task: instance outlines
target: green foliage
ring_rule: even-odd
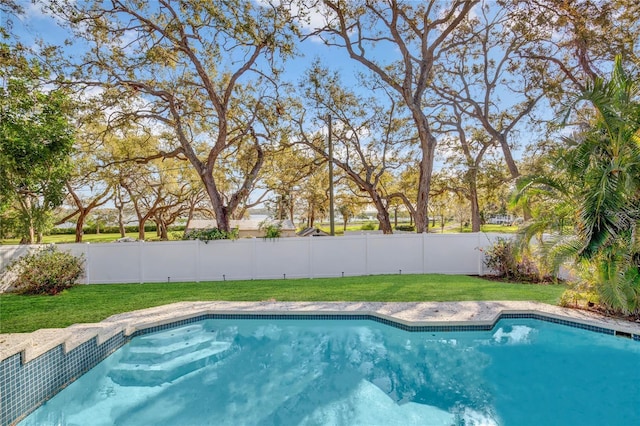
[[[274,223],[264,221],[260,224],[259,229],[263,231],[265,234],[263,238],[266,239],[276,239],[281,237],[282,222],[281,221]]]
[[[399,231],[403,231],[414,232],[415,230],[415,226],[411,225],[399,225],[394,228]]]
[[[229,239],[234,240],[238,238],[238,229],[233,229],[229,232],[223,231],[217,228],[210,228],[208,229],[192,230],[185,232],[183,236],[183,240],[198,240],[206,242],[213,240],[220,240]]]
[[[529,256],[518,253],[516,245],[512,239],[497,238],[494,244],[487,249],[483,250],[484,256],[484,264],[494,272],[496,276],[512,281],[538,282],[549,281],[550,277],[543,275],[533,259]]]
[[[625,72],[620,57],[617,57],[609,81],[597,78],[577,97],[567,110],[567,116],[579,102],[588,101],[590,108],[579,110],[588,117],[580,132],[564,140],[565,146],[556,153],[560,172],[546,180],[542,177],[520,181],[519,193],[552,195],[559,201],[551,213],[539,215],[526,229],[522,241],[529,242],[529,236],[556,228],[555,240],[547,244],[548,256],[555,269],[563,260],[572,259],[589,266],[582,279],[597,294],[599,303],[606,309],[627,314],[640,312],[640,240],[637,235],[640,222],[640,111],[640,83]],[[556,224],[557,217],[568,217],[574,225],[574,235],[561,235],[567,222]]]
[[[363,230],[376,230],[377,228],[377,224],[374,222],[368,222],[364,224],[363,224],[360,229]]]
[[[68,253],[59,251],[55,246],[51,245],[21,257],[15,261],[7,268],[9,272],[15,275],[12,285],[22,294],[42,294],[55,295],[66,289],[74,286],[79,278],[84,274],[84,260]]]
[[[10,209],[18,230],[28,242],[33,242],[34,235],[47,229],[51,224],[50,212],[62,203],[65,195],[64,186],[71,170],[70,157],[74,140],[74,127],[70,124],[71,102],[66,93],[60,90],[43,90],[41,81],[46,75],[38,62],[30,62],[22,56],[23,52],[0,42],[0,58],[14,57],[12,61],[1,61],[0,66],[0,81],[5,82],[0,88],[0,213]]]

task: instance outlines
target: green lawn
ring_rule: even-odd
[[[501,283],[468,276],[434,275],[391,275],[321,279],[236,281],[195,283],[170,283],[84,285],[68,290],[57,296],[26,296],[11,294],[0,294],[0,333],[30,332],[42,328],[56,328],[78,323],[98,322],[114,314],[181,301],[215,300],[236,301],[258,301],[272,299],[279,301],[386,301],[390,302],[415,301],[470,301],[493,300],[528,300],[556,304],[565,288],[561,285],[538,285]]]
[[[122,237],[118,233],[103,233],[99,234],[84,234],[83,239],[83,243],[109,242],[113,242]],[[43,236],[43,243],[47,244],[75,243],[75,234],[59,234],[57,235],[47,235]],[[145,240],[159,240],[155,231],[145,232]],[[9,245],[12,244],[19,244],[20,239],[17,238],[13,239],[4,239],[0,241],[1,244]],[[126,233],[126,236],[136,239],[138,238],[138,232],[133,232],[131,233]],[[171,232],[169,232],[170,239],[172,237]]]

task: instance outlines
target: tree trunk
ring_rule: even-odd
[[[78,214],[78,216],[75,229],[75,242],[78,243],[82,242],[83,236],[83,229],[84,223],[86,216],[86,212],[81,209],[79,209]]]
[[[33,225],[32,226],[32,221],[30,218],[29,234],[29,238],[27,242],[27,244],[34,244],[36,240],[35,229]]]
[[[420,179],[418,182],[418,196],[416,200],[416,232],[420,234],[425,232],[429,232],[429,215],[428,211],[429,203],[429,192],[431,189],[431,175],[433,171],[433,162],[436,145],[435,139],[429,132],[425,137],[428,141],[421,141],[422,155],[420,162]]]
[[[471,211],[471,218],[472,232],[480,232],[481,228],[481,221],[479,205],[478,199],[477,182],[477,174],[478,169],[476,165],[468,170],[467,175],[468,188],[469,190],[468,199],[470,203]]]
[[[470,195],[469,199],[471,206],[471,212],[472,232],[480,232],[481,228],[481,221],[479,207],[477,191],[476,187],[475,182],[470,183]]]
[[[158,224],[159,235],[161,240],[166,241],[169,239],[168,236],[168,228],[167,224],[163,221],[160,221]]]
[[[145,239],[145,231],[144,229],[147,218],[139,218],[139,227],[138,238],[140,241],[144,241]]]
[[[185,226],[185,230],[189,229],[191,222],[193,218],[193,215],[195,207],[193,204],[190,207],[187,219]]]
[[[202,178],[214,212],[218,229],[225,232],[230,232],[229,219],[230,219],[223,201],[218,190],[214,179],[211,173],[210,173],[205,170],[205,174]]]
[[[314,209],[312,209],[309,216],[309,227],[313,227],[314,226],[315,218],[315,214],[313,210]]]
[[[126,229],[124,223],[123,212],[123,208],[121,205],[118,209],[118,222],[119,230],[121,238],[125,238],[126,236]]]
[[[377,210],[377,220],[378,218],[380,228],[383,232],[383,234],[391,234],[393,233],[390,221],[390,217],[386,207],[384,204],[382,199],[372,190],[370,194]]]
[[[119,187],[116,192],[116,197],[117,199],[115,205],[118,211],[118,223],[120,235],[121,239],[126,237],[126,229],[124,223],[124,207]]]
[[[295,226],[294,209],[293,201],[292,201],[289,206],[289,216],[291,221]]]
[[[27,197],[28,201],[29,213],[28,211],[29,217],[28,219],[29,223],[29,237],[28,244],[34,244],[36,240],[36,235],[33,216],[33,212],[31,200],[29,197]]]
[[[416,233],[423,233],[428,232],[429,225],[428,216],[428,208],[429,196],[435,151],[437,140],[431,133],[425,116],[419,109],[419,107],[413,107],[412,112],[417,124],[420,141],[422,156],[420,163],[418,190],[415,213]]]

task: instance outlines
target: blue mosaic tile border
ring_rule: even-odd
[[[528,319],[534,319],[538,320],[586,330],[609,335],[615,335],[615,331],[611,329],[580,323],[568,320],[565,320],[534,313],[519,314],[507,313],[502,313],[498,320],[503,319],[517,319],[521,318]]]
[[[368,314],[255,314],[207,314],[158,326],[151,327],[136,331],[131,337],[151,333],[185,325],[204,320],[211,319],[289,320],[367,320],[380,323],[409,332],[454,332],[487,331],[492,330],[501,319],[533,319],[590,331],[610,335],[616,335],[615,330],[556,318],[534,313],[502,313],[493,323],[484,325],[473,324],[465,325],[425,325],[419,326],[409,325]],[[634,340],[640,340],[640,335],[631,335]]]
[[[62,344],[27,363],[23,363],[19,353],[0,362],[0,393],[2,400],[0,407],[0,425],[5,426],[13,424],[33,411],[51,397],[126,343],[133,337],[177,327],[208,319],[314,320],[369,320],[410,332],[453,332],[486,331],[493,329],[497,322],[502,319],[533,319],[610,335],[620,335],[640,342],[640,335],[621,333],[609,329],[556,318],[534,313],[502,313],[493,324],[479,325],[432,325],[412,326],[372,315],[366,314],[207,314],[139,330],[129,336],[120,333],[100,345],[97,344],[96,338],[91,339],[64,355]]]
[[[122,332],[99,345],[96,338],[87,341],[65,354],[62,344],[27,363],[23,363],[19,353],[0,362],[0,393],[2,400],[0,407],[0,425],[8,425],[13,424],[27,415],[70,383],[88,371],[128,341]]]

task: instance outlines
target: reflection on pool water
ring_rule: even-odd
[[[19,425],[443,425],[640,425],[640,344],[630,340],[535,320],[501,320],[491,332],[409,333],[373,321],[319,320],[209,320],[137,337],[32,413]]]

